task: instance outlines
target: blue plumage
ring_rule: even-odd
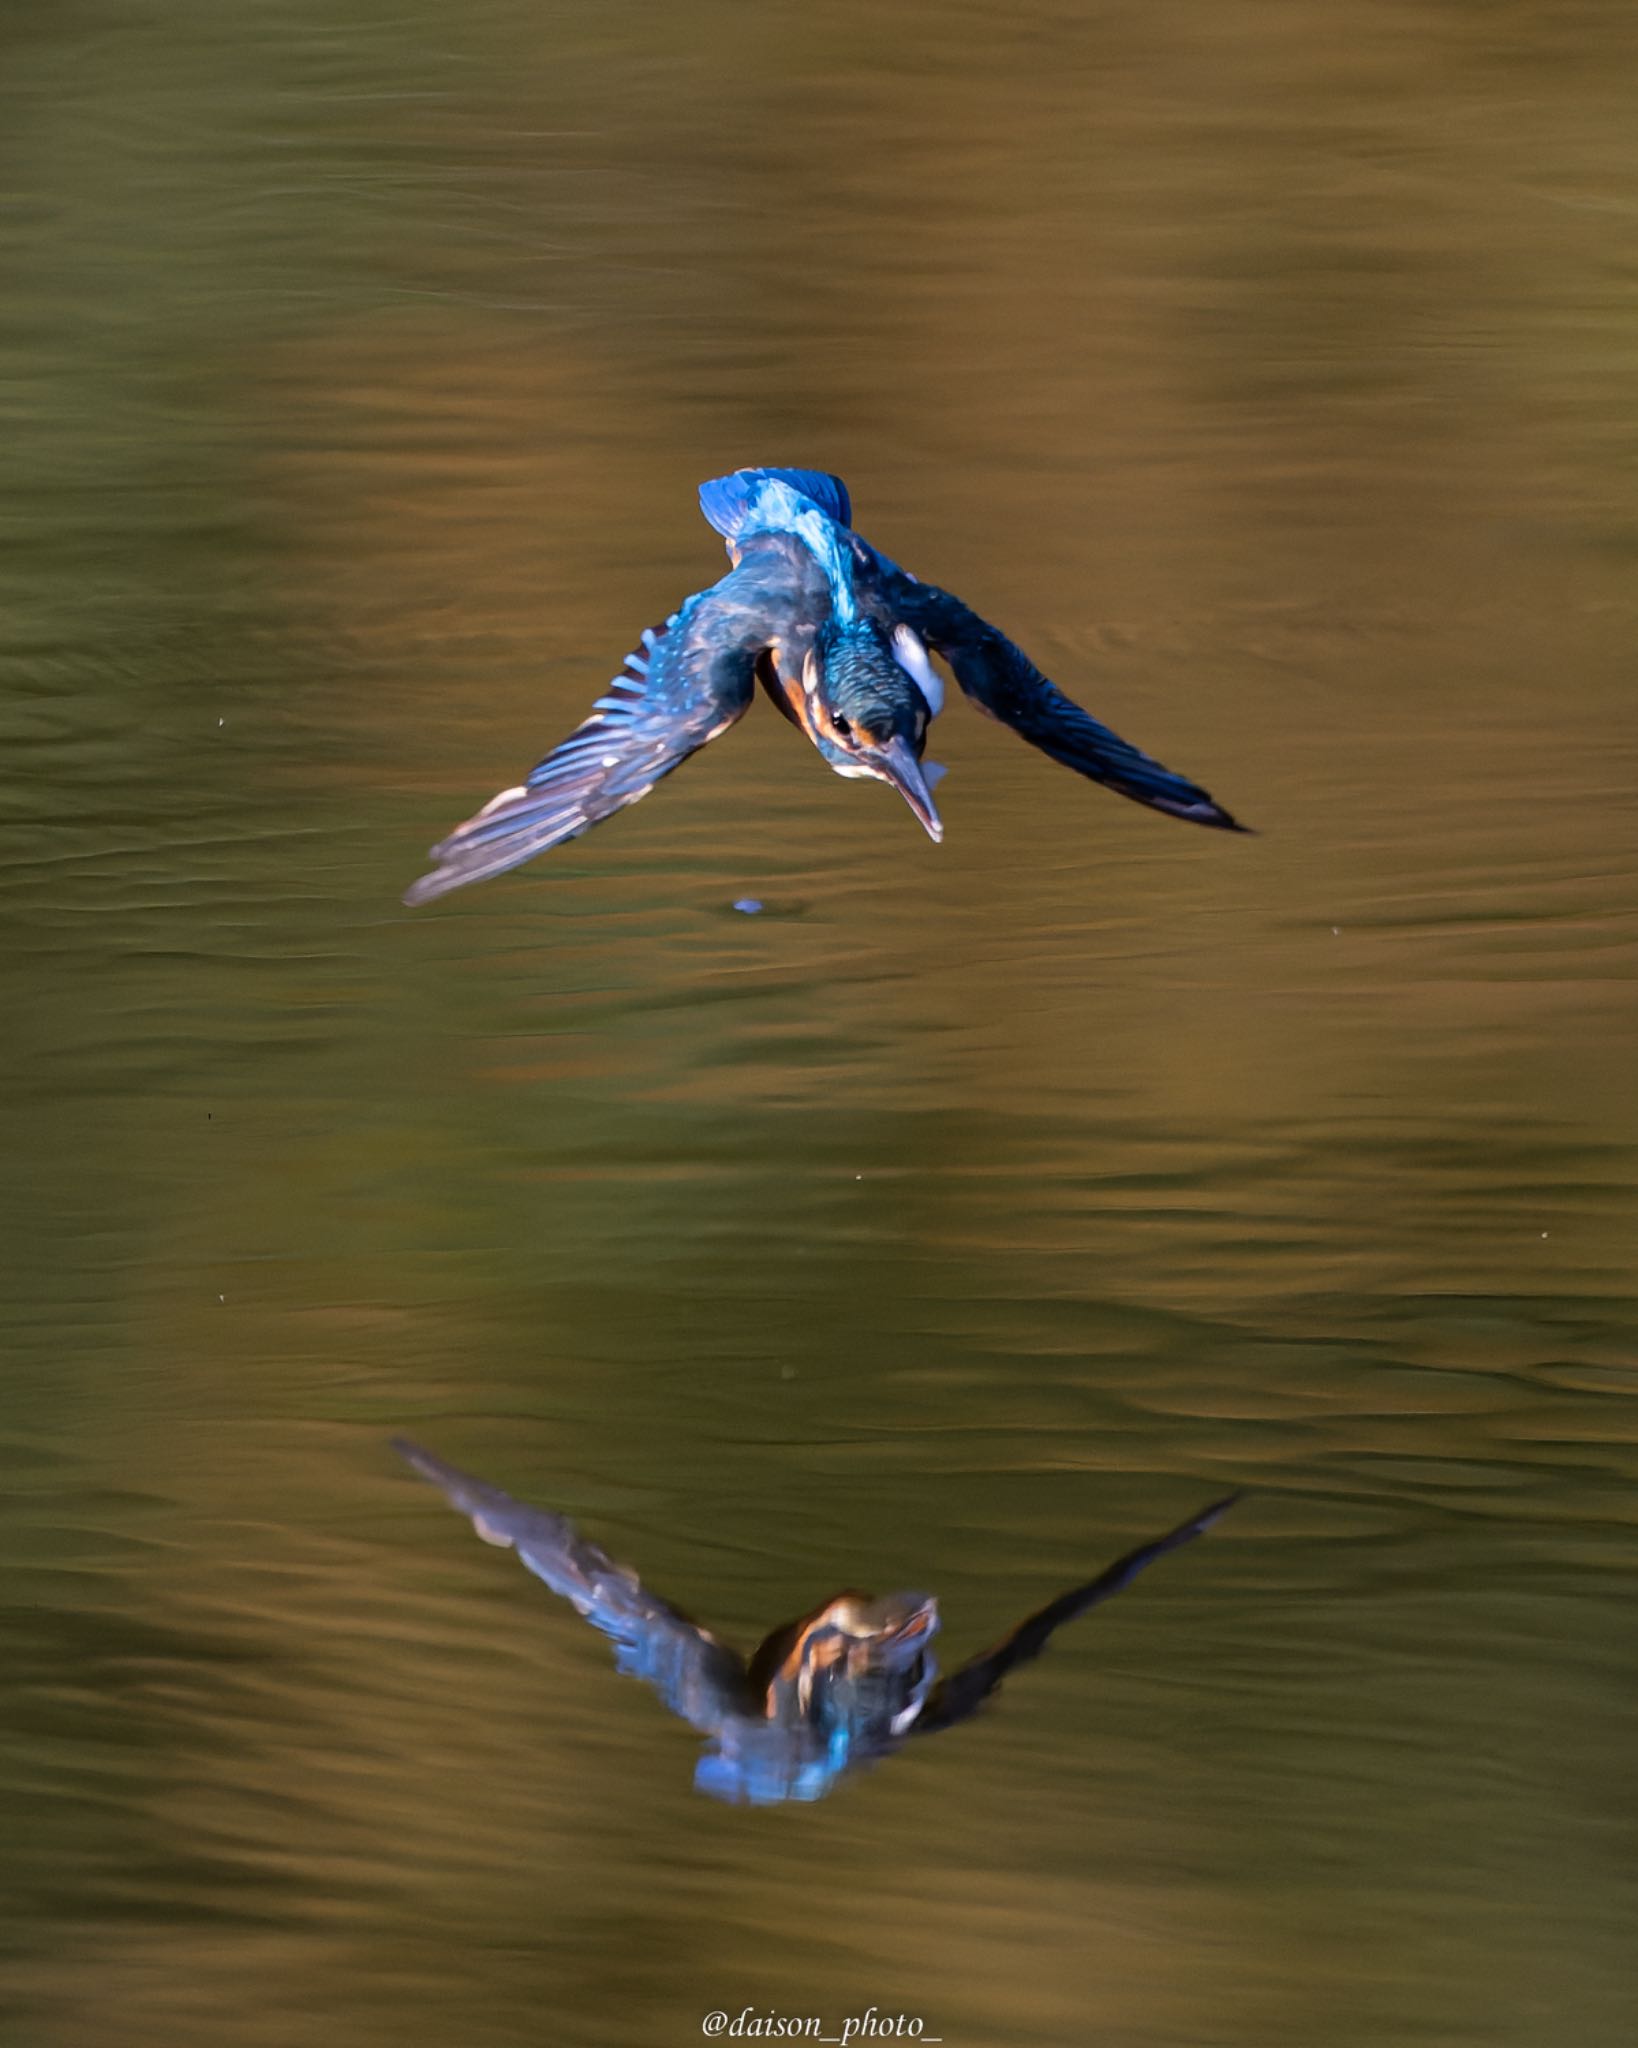
[[[515,1551],[523,1564],[614,1643],[617,1669],[652,1685],[670,1709],[709,1739],[696,1768],[696,1788],[722,1800],[758,1804],[820,1798],[847,1772],[887,1757],[914,1735],[946,1729],[976,1712],[1015,1667],[1040,1655],[1057,1628],[1127,1586],[1147,1565],[1205,1532],[1234,1502],[1231,1495],[1049,1603],[988,1649],[940,1680],[930,1645],[940,1626],[937,1600],[917,1591],[878,1598],[847,1590],[770,1634],[748,1661],[661,1599],[560,1515],[529,1506],[459,1471],[417,1445],[400,1439],[394,1448],[440,1490],[486,1541]]]
[[[929,648],[947,660],[964,694],[1054,759],[1148,807],[1216,829],[1242,830],[1204,789],[1133,747],[1066,697],[1011,640],[949,593],[910,576],[852,531],[848,489],[834,475],[801,469],[746,468],[700,486],[701,510],[728,545],[730,572],[644,635],[582,725],[531,771],[432,849],[434,867],[405,893],[412,905],[519,865],[630,805],[749,709],[757,681],[839,775],[882,780],[898,790],[935,841],[943,832],[922,760],[929,723],[942,707],[942,686],[928,659]]]
[[[852,524],[850,495],[844,482],[834,475],[804,469],[746,468],[699,485],[699,503],[707,522],[728,540],[735,539],[754,512],[763,484],[771,482],[788,486],[792,492],[809,500],[831,519],[846,528]]]

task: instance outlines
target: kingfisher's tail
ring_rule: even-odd
[[[765,482],[781,482],[810,501],[842,526],[851,526],[851,505],[847,488],[839,476],[800,469],[754,467],[737,470],[730,475],[706,481],[699,488],[700,507],[709,524],[729,541],[738,536],[761,484]]]

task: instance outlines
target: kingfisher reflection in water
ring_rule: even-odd
[[[941,1622],[935,1597],[915,1591],[880,1597],[847,1590],[770,1634],[748,1661],[642,1585],[636,1575],[580,1534],[566,1517],[528,1505],[461,1472],[414,1443],[398,1438],[393,1447],[466,1515],[484,1541],[515,1550],[524,1565],[613,1641],[618,1669],[649,1682],[672,1710],[711,1740],[694,1773],[697,1789],[722,1800],[761,1804],[821,1798],[846,1771],[889,1755],[911,1737],[946,1729],[974,1713],[1014,1667],[1039,1655],[1057,1628],[1123,1588],[1151,1562],[1202,1534],[1240,1497],[1232,1493],[1162,1536],[1133,1549],[1095,1577],[1061,1594],[985,1651],[940,1679],[930,1646]]]

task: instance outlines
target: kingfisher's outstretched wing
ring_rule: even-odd
[[[806,589],[817,569],[799,543],[758,535],[725,578],[689,600],[661,626],[646,632],[582,725],[533,769],[523,784],[505,790],[431,850],[435,867],[404,893],[407,905],[424,903],[465,884],[504,872],[575,836],[645,795],[681,762],[740,718],[753,700],[756,658],[800,618]]]
[[[652,1685],[674,1712],[703,1732],[716,1733],[746,1710],[744,1662],[731,1649],[644,1587],[634,1574],[581,1535],[567,1518],[526,1504],[463,1473],[409,1440],[394,1438],[394,1448],[422,1475],[439,1487],[485,1541],[515,1550],[525,1566],[614,1642],[617,1668]]]
[[[1225,830],[1246,830],[1200,786],[1172,771],[1104,726],[1058,689],[1015,643],[951,594],[917,580],[862,543],[880,573],[883,595],[895,618],[910,626],[948,661],[961,688],[981,708],[1059,762],[1137,802],[1182,819]]]
[[[1039,1657],[1056,1629],[1124,1588],[1153,1561],[1204,1533],[1242,1496],[1228,1495],[1170,1532],[1129,1552],[1092,1580],[1061,1595],[1020,1624],[992,1648],[967,1662],[936,1684],[911,1733],[939,1732],[971,1715],[1017,1665]]]

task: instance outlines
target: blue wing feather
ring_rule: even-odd
[[[754,695],[756,658],[799,597],[800,551],[771,544],[757,550],[711,588],[692,597],[664,625],[645,633],[588,717],[518,785],[504,791],[430,850],[435,866],[405,893],[406,904],[418,905],[466,884],[504,872],[570,839],[647,794],[667,774],[743,715]]]

